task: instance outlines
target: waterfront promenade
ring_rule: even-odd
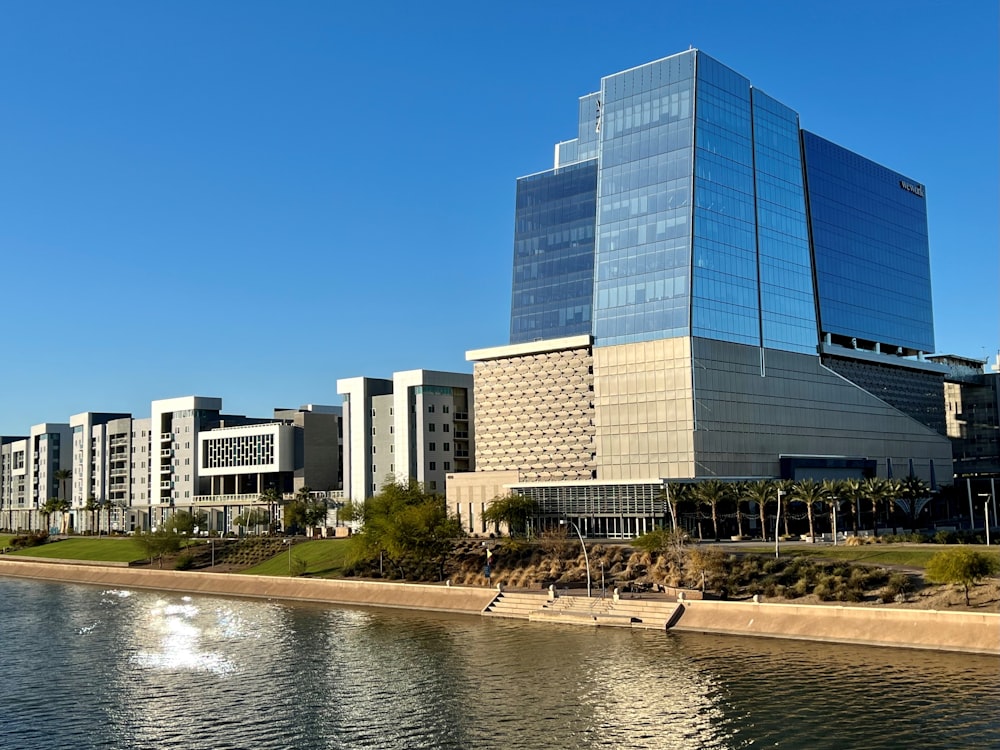
[[[546,592],[504,592],[493,588],[331,579],[294,578],[185,571],[150,570],[110,566],[24,561],[0,558],[0,576],[212,595],[410,609],[437,612],[496,615],[538,623],[672,630],[976,653],[1000,656],[1000,614],[877,607],[854,607],[763,602],[706,601],[678,601],[664,595],[616,600],[564,595],[552,599]]]

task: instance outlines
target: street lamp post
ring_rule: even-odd
[[[989,501],[991,497],[990,493],[979,493],[979,497],[984,499],[984,524],[986,540],[986,545],[989,546],[990,544],[989,509]]]
[[[833,545],[837,547],[837,517],[839,502],[839,498],[835,496],[831,497],[832,503],[833,525],[832,523],[833,537]]]
[[[560,520],[558,524],[563,525],[570,524],[576,532],[582,546],[585,559],[587,584],[587,594],[588,598],[591,597],[591,579],[588,553],[581,533],[579,527],[572,520]]]
[[[784,494],[786,494],[784,490],[779,489],[777,492],[777,508],[775,524],[775,558],[779,558],[779,528],[781,508],[781,501]]]

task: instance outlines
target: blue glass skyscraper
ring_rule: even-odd
[[[517,180],[510,344],[468,353],[476,364],[477,468],[514,472],[523,482],[597,482],[592,517],[625,513],[600,499],[633,492],[629,502],[664,480],[712,477],[830,477],[887,474],[891,465],[910,467],[925,479],[950,475],[951,449],[944,432],[943,367],[923,358],[934,349],[925,190],[922,184],[800,128],[798,113],[719,61],[694,49],[603,77],[598,89],[579,98],[576,137],[557,144],[552,169]]]

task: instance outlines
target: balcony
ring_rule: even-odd
[[[166,432],[168,433],[161,433],[160,438],[161,442],[166,441],[171,441],[173,437],[172,433]]]
[[[161,481],[160,484],[160,489],[172,489],[174,483],[171,481]]]
[[[468,421],[469,417],[468,412],[455,412],[454,417],[454,421]]]
[[[168,473],[168,474],[172,472],[173,468],[172,466],[168,465],[164,466],[160,466],[160,472],[161,474]]]
[[[160,454],[161,458],[164,457],[172,457],[173,455],[173,449],[168,448],[166,449],[161,449]]]

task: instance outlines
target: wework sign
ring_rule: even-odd
[[[916,195],[921,198],[925,198],[924,186],[908,182],[900,179],[899,184],[901,188]]]

